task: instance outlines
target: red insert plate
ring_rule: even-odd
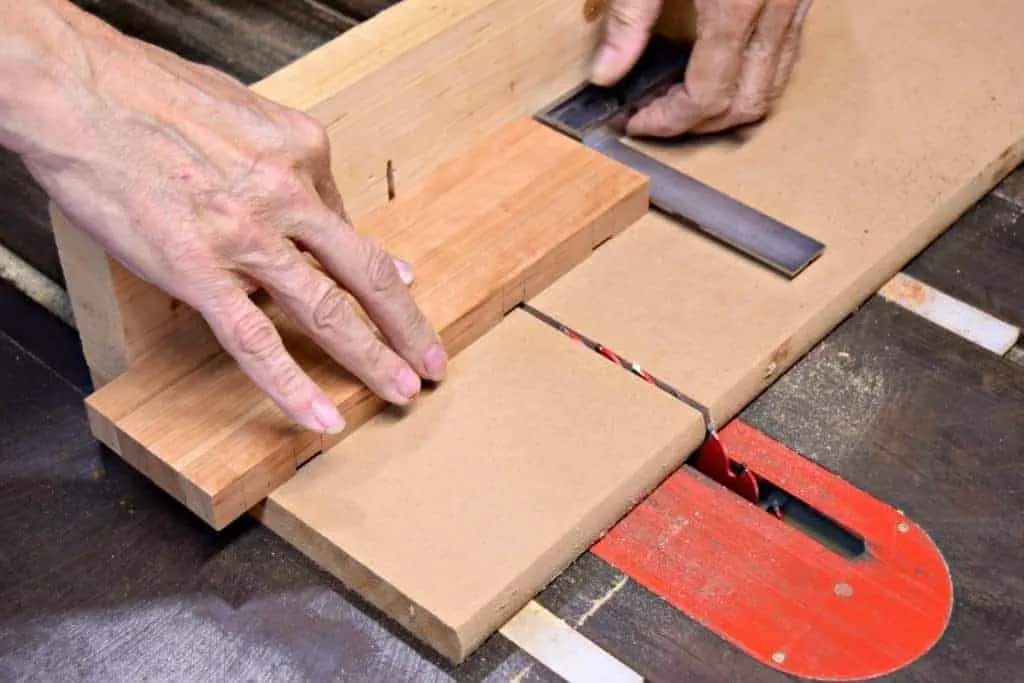
[[[864,551],[856,556],[833,551],[823,543],[689,467],[682,467],[593,547],[593,552],[732,644],[768,666],[796,676],[820,680],[861,680],[889,674],[921,657],[939,640],[949,622],[954,595],[948,567],[927,533],[901,513],[738,420],[733,422],[718,435],[730,459],[746,467],[758,479],[792,494],[864,541]]]

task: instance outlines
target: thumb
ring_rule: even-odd
[[[622,78],[636,62],[646,46],[652,30],[661,10],[662,0],[611,0],[606,11],[603,35],[592,70],[591,80],[597,85],[608,86],[612,85]]]

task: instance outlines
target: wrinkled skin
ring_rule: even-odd
[[[686,133],[711,133],[758,121],[766,116],[787,85],[799,50],[801,30],[812,0],[695,0],[697,33],[689,66],[683,82],[672,86],[669,91],[634,114],[627,124],[626,133],[638,136],[671,137]],[[607,10],[604,35],[593,70],[592,81],[609,86],[627,73],[642,52],[662,9],[662,0],[611,0]]]
[[[22,58],[23,63],[6,71],[17,75],[35,69],[19,93],[8,93],[3,111],[4,142],[19,152],[31,173],[69,219],[133,272],[199,311],[239,366],[294,420],[317,432],[339,432],[344,423],[336,407],[287,352],[276,327],[248,296],[257,288],[265,290],[312,339],[386,401],[404,405],[421,391],[421,378],[442,379],[447,361],[438,337],[408,292],[409,268],[353,229],[329,171],[329,142],[322,126],[303,114],[267,101],[230,77],[121,34],[52,0],[37,3],[5,3],[2,8],[24,21],[24,33],[4,34],[7,66]],[[381,331],[383,341],[358,316],[346,293],[353,295]],[[50,53],[34,42],[40,35],[51,37]],[[323,267],[314,267],[305,250]]]
[[[248,296],[261,288],[330,355],[385,400],[402,406],[419,394],[422,379],[442,380],[448,360],[437,336],[409,294],[410,268],[354,229],[331,175],[329,143],[324,129],[309,117],[261,98],[235,79],[123,35],[65,0],[0,0],[0,144],[18,153],[31,173],[67,217],[134,273],[199,311],[239,366],[294,420],[314,431],[337,433],[344,423],[335,406],[286,351],[276,328]],[[809,0],[697,0],[698,38],[686,79],[630,119],[629,134],[671,136],[686,132],[711,132],[754,121],[764,116],[790,77]],[[609,84],[625,74],[643,50],[661,8],[661,0],[610,0],[604,46],[594,67],[594,81]],[[365,309],[382,340],[357,316],[349,294]]]

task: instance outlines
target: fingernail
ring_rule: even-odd
[[[424,356],[424,365],[430,378],[436,381],[440,381],[445,376],[447,361],[447,356],[443,348],[440,344],[435,344],[428,349]]]
[[[411,400],[419,392],[421,385],[419,377],[409,368],[403,366],[399,371],[396,377],[396,383],[399,393],[404,397]]]
[[[407,262],[394,256],[393,258],[396,268],[403,283],[407,286],[411,284],[414,278],[412,266]]]
[[[339,434],[344,430],[345,422],[341,415],[334,404],[324,398],[318,398],[313,401],[312,408],[313,415],[322,428],[326,433],[334,435]]]

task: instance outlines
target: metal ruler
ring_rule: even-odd
[[[630,113],[655,97],[684,76],[690,53],[689,49],[660,36],[654,36],[631,72],[612,88],[586,83],[565,95],[535,115],[537,120],[581,142],[585,145],[645,175],[649,180],[650,201],[654,207],[677,219],[684,219],[696,225],[704,233],[791,278],[799,274],[823,252],[822,243],[687,175],[622,142],[623,123]]]

